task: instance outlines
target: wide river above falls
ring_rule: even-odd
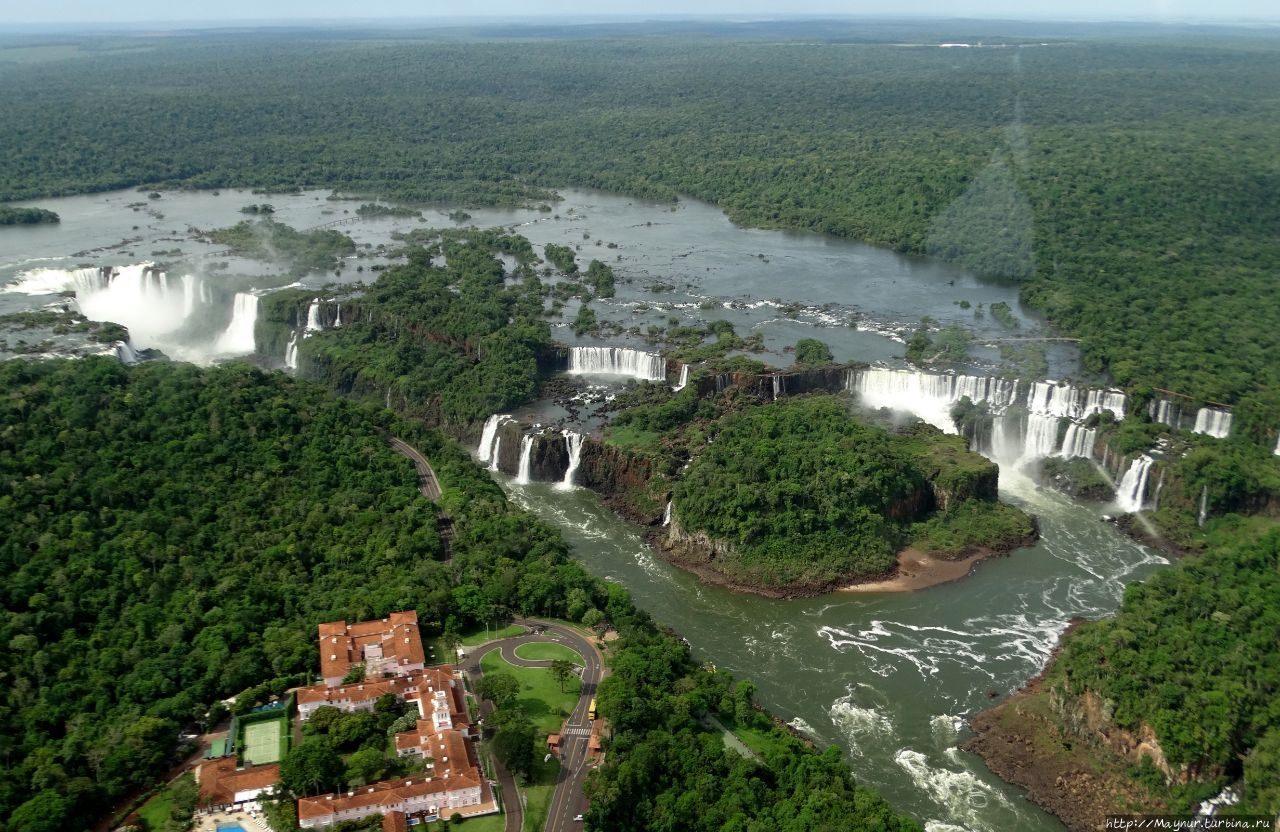
[[[658,559],[643,541],[640,529],[613,516],[590,492],[559,490],[548,484],[517,485],[498,475],[514,500],[560,527],[588,568],[627,587],[641,606],[689,639],[696,656],[755,682],[762,703],[814,739],[843,747],[858,779],[938,832],[1060,830],[1061,826],[985,770],[981,761],[959,750],[966,718],[1038,673],[1071,617],[1102,617],[1118,607],[1126,583],[1143,578],[1165,561],[1098,520],[1104,506],[1077,504],[1003,471],[1001,493],[1041,519],[1042,540],[1035,546],[982,564],[968,579],[912,594],[836,595],[800,601],[769,600],[709,587]],[[631,327],[728,318],[742,335],[760,331],[769,352],[760,358],[783,366],[791,361],[783,348],[806,336],[828,341],[839,360],[901,362],[902,339],[922,317],[972,327],[980,340],[1028,334],[1039,324],[1019,306],[1015,287],[984,282],[959,269],[823,236],[737,228],[713,207],[686,200],[673,207],[592,192],[566,191],[551,210],[474,210],[467,224],[511,226],[538,246],[551,242],[580,246],[579,262],[599,258],[615,267],[619,297],[596,306],[599,316]],[[188,267],[213,281],[223,273],[262,276],[251,284],[264,291],[290,281],[269,276],[273,269],[227,257],[193,238],[190,229],[234,225],[247,203],[271,202],[279,220],[301,228],[332,222],[362,245],[388,245],[393,229],[454,225],[446,210],[428,210],[423,220],[405,218],[355,219],[356,202],[327,201],[325,192],[266,197],[228,190],[216,194],[165,192],[159,200],[131,191],[30,202],[62,214],[62,225],[0,231],[0,313],[53,303],[57,286],[30,277],[31,270],[188,259]],[[1007,302],[1022,324],[1018,334],[960,305]],[[1074,349],[1056,345],[1049,354],[1052,375],[1078,373]],[[373,278],[355,267],[379,262],[375,257],[345,264],[340,282]],[[302,279],[316,287],[335,280],[332,273]],[[201,264],[230,260],[224,273]],[[555,337],[574,343],[571,333],[561,326]]]

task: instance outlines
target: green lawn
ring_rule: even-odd
[[[523,832],[541,832],[545,826],[550,802],[554,794],[555,785],[559,772],[559,761],[554,758],[544,763],[540,755],[535,763],[535,771],[528,786],[523,788],[522,792],[525,796],[525,809]]]
[[[484,656],[480,664],[484,673],[501,672],[509,673],[519,681],[521,689],[517,702],[529,716],[540,732],[547,733],[558,732],[577,701],[580,689],[580,680],[576,677],[570,678],[565,684],[565,689],[562,693],[549,668],[523,668],[509,665],[496,650]]]
[[[160,829],[163,824],[170,818],[173,796],[170,788],[166,786],[160,790],[139,809],[139,815],[145,820],[147,829],[154,830]]]
[[[521,635],[527,632],[527,628],[521,625],[512,624],[500,629],[481,630],[462,636],[462,645],[467,646],[477,646],[491,640],[513,636]]]
[[[504,814],[496,814],[466,819],[459,828],[468,832],[504,832],[506,819]],[[455,828],[450,825],[449,829]]]
[[[519,658],[531,661],[552,661],[560,659],[570,661],[577,665],[585,665],[583,657],[573,650],[561,644],[549,642],[535,642],[517,645],[514,651]]]

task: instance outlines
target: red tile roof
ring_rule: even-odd
[[[214,761],[205,762],[198,768],[199,786],[198,802],[202,805],[223,805],[232,803],[236,793],[250,790],[263,789],[273,785],[279,781],[279,763],[251,767],[237,772],[235,757],[227,757]]]
[[[391,613],[387,618],[348,625],[344,620],[319,624],[318,630],[321,673],[326,679],[345,676],[353,664],[364,663],[368,671],[377,666],[386,672],[397,672],[397,668],[425,664],[425,654],[417,621],[416,610]]]

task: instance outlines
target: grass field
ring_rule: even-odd
[[[500,629],[479,630],[462,636],[461,641],[464,646],[477,646],[491,640],[525,634],[528,630],[525,626],[512,624]]]
[[[535,642],[517,645],[514,650],[515,655],[522,659],[533,661],[545,660],[552,661],[560,659],[570,661],[579,666],[584,665],[584,659],[575,651],[563,645],[550,642]]]
[[[466,819],[458,828],[467,832],[502,832],[505,828],[506,817],[502,814],[496,814]]]
[[[279,719],[250,723],[244,728],[244,758],[247,764],[259,764],[279,762],[282,756],[282,738],[285,722],[283,716]]]
[[[580,689],[580,680],[575,676],[566,681],[564,693],[560,689],[549,668],[523,668],[509,665],[496,650],[482,658],[481,666],[484,673],[503,672],[512,675],[520,684],[520,692],[517,701],[534,723],[537,728],[545,734],[559,731],[565,719],[577,702]]]

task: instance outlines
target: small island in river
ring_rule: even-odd
[[[1026,545],[1036,537],[1033,520],[1017,508],[1000,503],[996,495],[998,466],[967,449],[965,440],[919,423],[891,430],[852,413],[849,402],[827,395],[808,395],[747,408],[690,428],[706,438],[672,488],[671,509],[660,547],[668,558],[710,580],[768,595],[811,595],[866,581],[871,591],[911,590],[965,576],[977,559]]]
[[[31,225],[47,223],[60,223],[60,218],[57,213],[44,209],[0,205],[0,226],[21,225]]]

